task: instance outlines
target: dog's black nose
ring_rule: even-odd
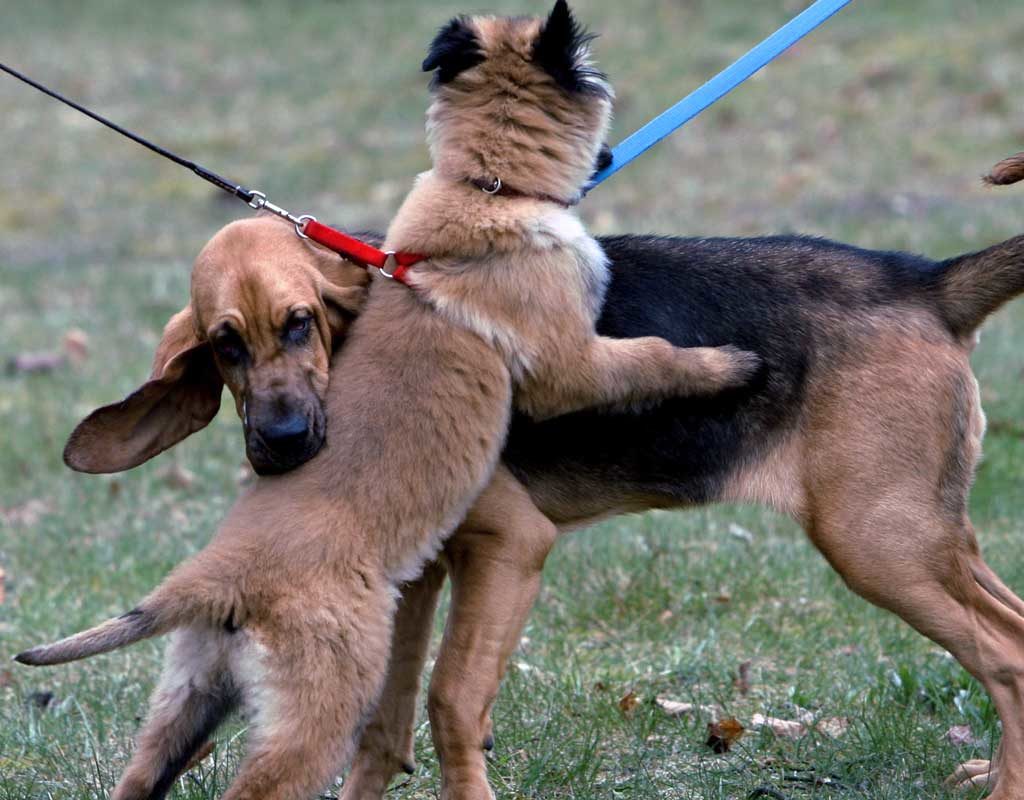
[[[308,422],[303,415],[292,414],[262,427],[259,431],[260,437],[268,448],[275,451],[292,451],[304,448],[308,440],[309,430]]]

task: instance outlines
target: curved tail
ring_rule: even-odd
[[[992,313],[1005,303],[1024,292],[1024,236],[1018,236],[978,252],[962,255],[943,262],[938,274],[939,303],[950,328],[958,335],[970,334]],[[1007,185],[1024,180],[1024,152],[997,163],[985,180],[990,185]]]

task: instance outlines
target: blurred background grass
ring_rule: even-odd
[[[904,626],[850,595],[790,522],[756,509],[723,508],[616,519],[563,541],[549,563],[547,584],[497,707],[492,775],[499,797],[738,798],[765,784],[791,797],[941,798],[940,779],[962,759],[986,755],[997,729],[988,700],[953,662]],[[7,653],[127,609],[182,557],[201,547],[236,492],[242,454],[237,422],[227,409],[208,430],[143,468],[115,478],[73,475],[59,463],[63,440],[82,415],[129,392],[145,375],[162,323],[186,302],[189,262],[212,233],[246,209],[187,173],[6,77],[0,95],[0,362],[28,353],[63,352],[67,331],[82,331],[89,355],[46,374],[0,375],[0,563],[6,574],[0,641]],[[976,176],[1024,143],[1024,6],[1017,0],[858,1],[759,76],[589,197],[580,211],[596,233],[760,234],[796,230],[859,244],[946,256],[1020,233],[1024,218],[1021,192],[983,190]],[[384,228],[415,173],[428,165],[421,124],[427,97],[419,63],[434,30],[456,12],[543,13],[546,2],[497,0],[481,9],[454,1],[130,3],[121,0],[5,2],[0,19],[0,59],[202,164],[264,191],[287,208],[353,227]],[[118,774],[159,664],[159,644],[146,644],[115,655],[47,672],[0,668],[0,799],[102,797]],[[806,5],[792,0],[576,0],[578,14],[600,36],[595,53],[619,90],[614,142],[714,73]],[[1024,589],[1021,525],[1024,305],[1018,303],[991,320],[975,359],[991,426],[972,510],[988,558],[1013,586]],[[744,721],[757,711],[792,718],[802,709],[851,722],[844,736],[787,740],[751,733],[726,757],[704,749],[704,718],[668,719],[651,702],[656,695],[719,704]],[[224,787],[240,750],[237,726],[221,735],[215,755],[178,786],[176,797],[214,797]],[[436,763],[425,725],[418,732],[419,771],[392,790],[400,798],[437,796]],[[733,680],[743,661],[750,661],[750,692],[740,693]],[[945,735],[952,725],[971,726],[967,743],[952,744]],[[641,701],[627,716],[617,702],[631,692]]]

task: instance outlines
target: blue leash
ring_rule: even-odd
[[[734,89],[848,4],[852,0],[817,0],[812,5],[709,81],[635,132],[612,149],[612,163],[596,175],[586,188],[588,192],[623,168],[650,148],[672,133]]]

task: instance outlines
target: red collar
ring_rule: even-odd
[[[410,267],[428,258],[428,256],[405,252],[383,251],[336,229],[318,222],[314,219],[307,219],[300,233],[363,267],[373,266],[379,269],[383,275],[404,284],[408,285],[407,274]]]
[[[309,217],[300,218],[303,227],[295,227],[299,233],[352,261],[364,267],[375,266],[384,276],[409,286],[407,276],[410,267],[430,257],[424,255],[406,252],[384,251]],[[468,179],[469,183],[487,194],[511,197],[528,197],[557,204],[567,209],[576,204],[545,194],[534,194],[515,189],[502,183],[497,177],[492,180],[478,178]]]

